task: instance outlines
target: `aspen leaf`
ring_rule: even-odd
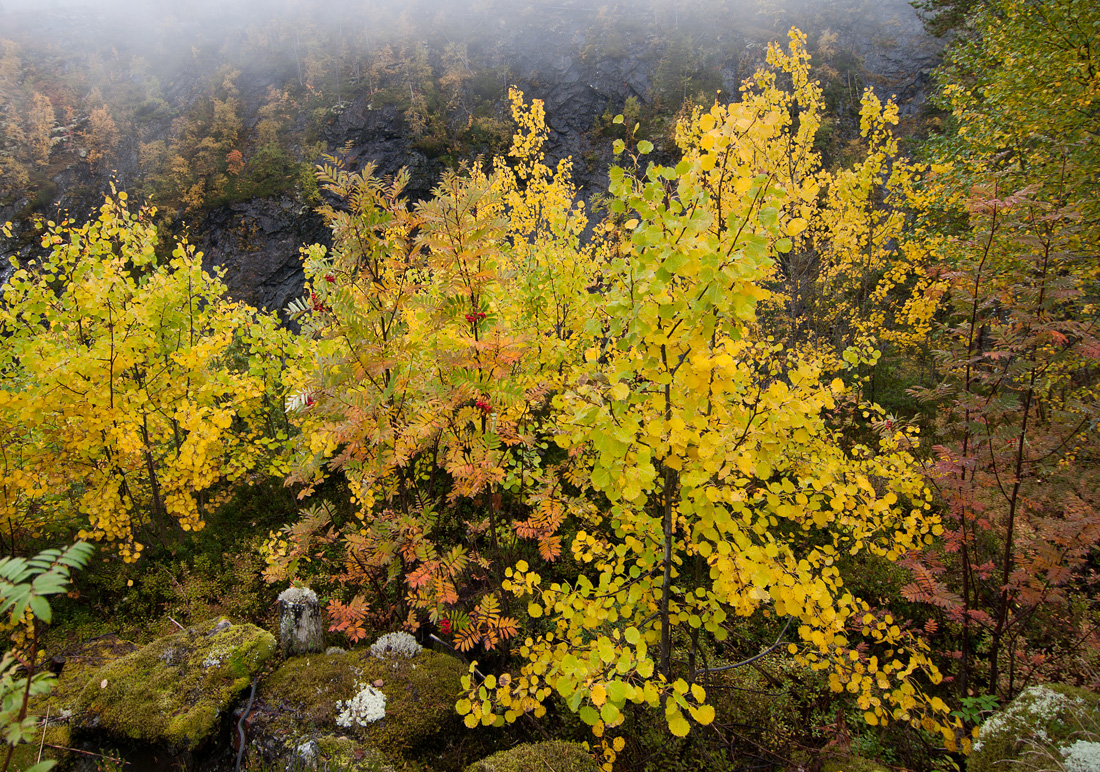
[[[689,711],[693,719],[698,723],[702,725],[708,725],[714,722],[715,715],[715,710],[713,706],[709,705],[701,705],[697,707],[689,707]]]
[[[672,734],[678,737],[684,737],[688,735],[690,731],[690,725],[680,711],[676,710],[667,715],[669,729]]]
[[[803,232],[808,227],[808,222],[803,218],[799,217],[789,220],[786,226],[786,231],[787,235],[793,237]]]

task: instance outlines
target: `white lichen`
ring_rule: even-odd
[[[1098,772],[1100,768],[1100,742],[1084,740],[1078,740],[1062,750],[1065,756],[1064,767],[1067,772]]]
[[[292,586],[282,592],[278,597],[278,601],[288,604],[302,605],[303,604],[316,604],[318,601],[316,593],[307,587],[298,587]]]
[[[336,722],[339,727],[350,727],[354,725],[365,726],[384,717],[386,705],[386,696],[383,692],[371,685],[357,684],[358,693],[349,700],[337,702],[337,711]]]
[[[229,651],[221,649],[215,649],[208,653],[201,665],[206,669],[219,666],[224,662],[229,653]]]
[[[421,651],[421,647],[412,635],[405,632],[396,632],[382,635],[371,647],[371,654],[379,659],[413,658]]]
[[[1069,697],[1044,686],[1033,686],[1025,690],[1004,710],[996,713],[983,723],[973,746],[973,752],[981,751],[984,739],[998,734],[1007,729],[1013,721],[1022,721],[1032,729],[1031,739],[1043,744],[1049,739],[1044,726],[1055,718],[1064,710],[1082,707],[1084,703],[1078,699]]]

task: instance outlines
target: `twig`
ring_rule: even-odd
[[[433,640],[445,646],[455,653],[458,657],[464,661],[466,661],[466,659],[461,652],[449,643],[437,637],[434,633],[430,633],[429,637]],[[474,666],[473,669],[474,674],[483,681],[485,680],[485,676]]]
[[[36,765],[41,762],[44,741],[48,724],[50,709],[51,705],[47,703],[47,708],[42,727],[42,735],[36,761]]]
[[[186,628],[171,617],[169,615],[167,618],[181,630],[186,630]]]
[[[720,672],[744,666],[753,662],[765,656],[776,649],[782,642],[787,631],[792,621],[793,617],[788,617],[786,624],[776,640],[771,646],[763,650],[754,656],[733,664],[707,669],[706,673],[713,673]]]
[[[87,751],[62,745],[57,745],[45,743],[45,747],[49,747],[53,749],[67,751],[89,756],[93,756],[126,765],[130,764],[122,758],[111,757],[104,754]]]

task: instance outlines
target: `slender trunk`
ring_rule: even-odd
[[[967,516],[969,508],[969,495],[959,507],[962,536],[960,557],[963,583],[963,613],[961,637],[961,655],[959,689],[960,697],[968,696],[971,652],[971,587],[969,582],[971,569],[967,532]],[[990,255],[997,224],[997,209],[993,210],[990,231],[974,278],[968,334],[964,390],[968,399],[972,392],[974,377],[972,369],[975,345],[978,328],[979,293],[985,265]],[[971,407],[966,404],[961,459],[963,466],[959,474],[961,495],[966,495],[966,459],[970,449],[970,435]],[[973,486],[973,471],[970,482]]]
[[[1008,615],[1009,601],[1009,582],[1014,563],[1014,548],[1015,522],[1020,500],[1021,476],[1023,472],[1025,446],[1037,368],[1033,367],[1031,373],[1030,384],[1025,397],[1022,422],[1018,438],[1014,471],[1014,480],[1009,499],[1009,508],[1002,559],[1001,589],[996,623],[991,636],[989,693],[996,696],[999,674],[999,656]]]
[[[677,473],[670,467],[664,464],[663,501],[662,521],[663,525],[663,576],[660,613],[661,629],[660,670],[667,680],[671,682],[671,623],[669,606],[672,589],[673,523],[673,499],[677,482]],[[665,411],[665,422],[671,421],[671,384],[666,383],[664,389]],[[667,356],[662,345],[662,357],[667,368]]]
[[[672,521],[673,508],[672,504],[675,481],[675,471],[666,465],[664,469],[663,504],[663,542],[664,546],[663,563],[663,576],[660,615],[661,627],[660,672],[671,682],[671,622],[669,609],[672,586],[672,560],[673,544]]]

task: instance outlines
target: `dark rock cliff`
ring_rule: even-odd
[[[576,8],[560,13],[536,14],[527,8],[504,13],[467,45],[470,68],[496,73],[525,92],[527,98],[545,101],[549,130],[548,152],[551,161],[572,156],[575,180],[588,199],[606,190],[606,172],[611,160],[610,141],[593,129],[603,114],[619,112],[629,97],[648,107],[659,97],[661,71],[677,55],[691,59],[710,84],[720,84],[724,94],[736,95],[741,81],[763,62],[767,40],[789,20],[777,18],[769,30],[747,24],[737,32],[738,19],[724,19],[721,34],[706,30],[706,18],[692,27],[665,29],[656,21],[618,33],[592,9]],[[205,254],[204,265],[223,267],[233,297],[275,312],[303,291],[298,249],[304,244],[327,241],[323,222],[293,184],[277,197],[222,204],[187,217],[185,231]],[[859,127],[851,105],[858,102],[861,84],[873,85],[882,96],[897,95],[903,116],[916,116],[927,98],[930,75],[942,46],[927,36],[905,0],[877,3],[840,1],[809,4],[801,11],[791,11],[789,21],[811,29],[811,50],[827,29],[859,74],[837,122],[848,134]],[[404,167],[411,173],[407,193],[414,200],[426,198],[451,159],[433,157],[417,146],[399,108],[362,94],[297,119],[296,134],[303,138],[290,152],[307,165],[320,160],[304,138],[311,134],[354,169],[373,162],[379,175],[392,175]],[[138,137],[124,137],[112,169],[94,174],[77,161],[52,175],[52,205],[24,199],[0,210],[0,220],[15,219],[33,209],[49,214],[65,208],[77,222],[93,214],[111,177],[125,190],[141,180]],[[244,131],[254,132],[268,89],[295,77],[290,71],[268,71],[246,67],[238,81]],[[218,62],[203,65],[197,57],[183,62],[163,89],[177,113],[199,99],[200,82],[213,74]],[[143,125],[142,143],[171,131],[172,119],[155,113]],[[654,134],[659,160],[670,151],[670,141]],[[21,244],[24,256],[34,249],[33,239],[26,237]],[[503,100],[495,109],[503,120],[508,114]],[[855,13],[844,10],[852,2],[860,7]]]

